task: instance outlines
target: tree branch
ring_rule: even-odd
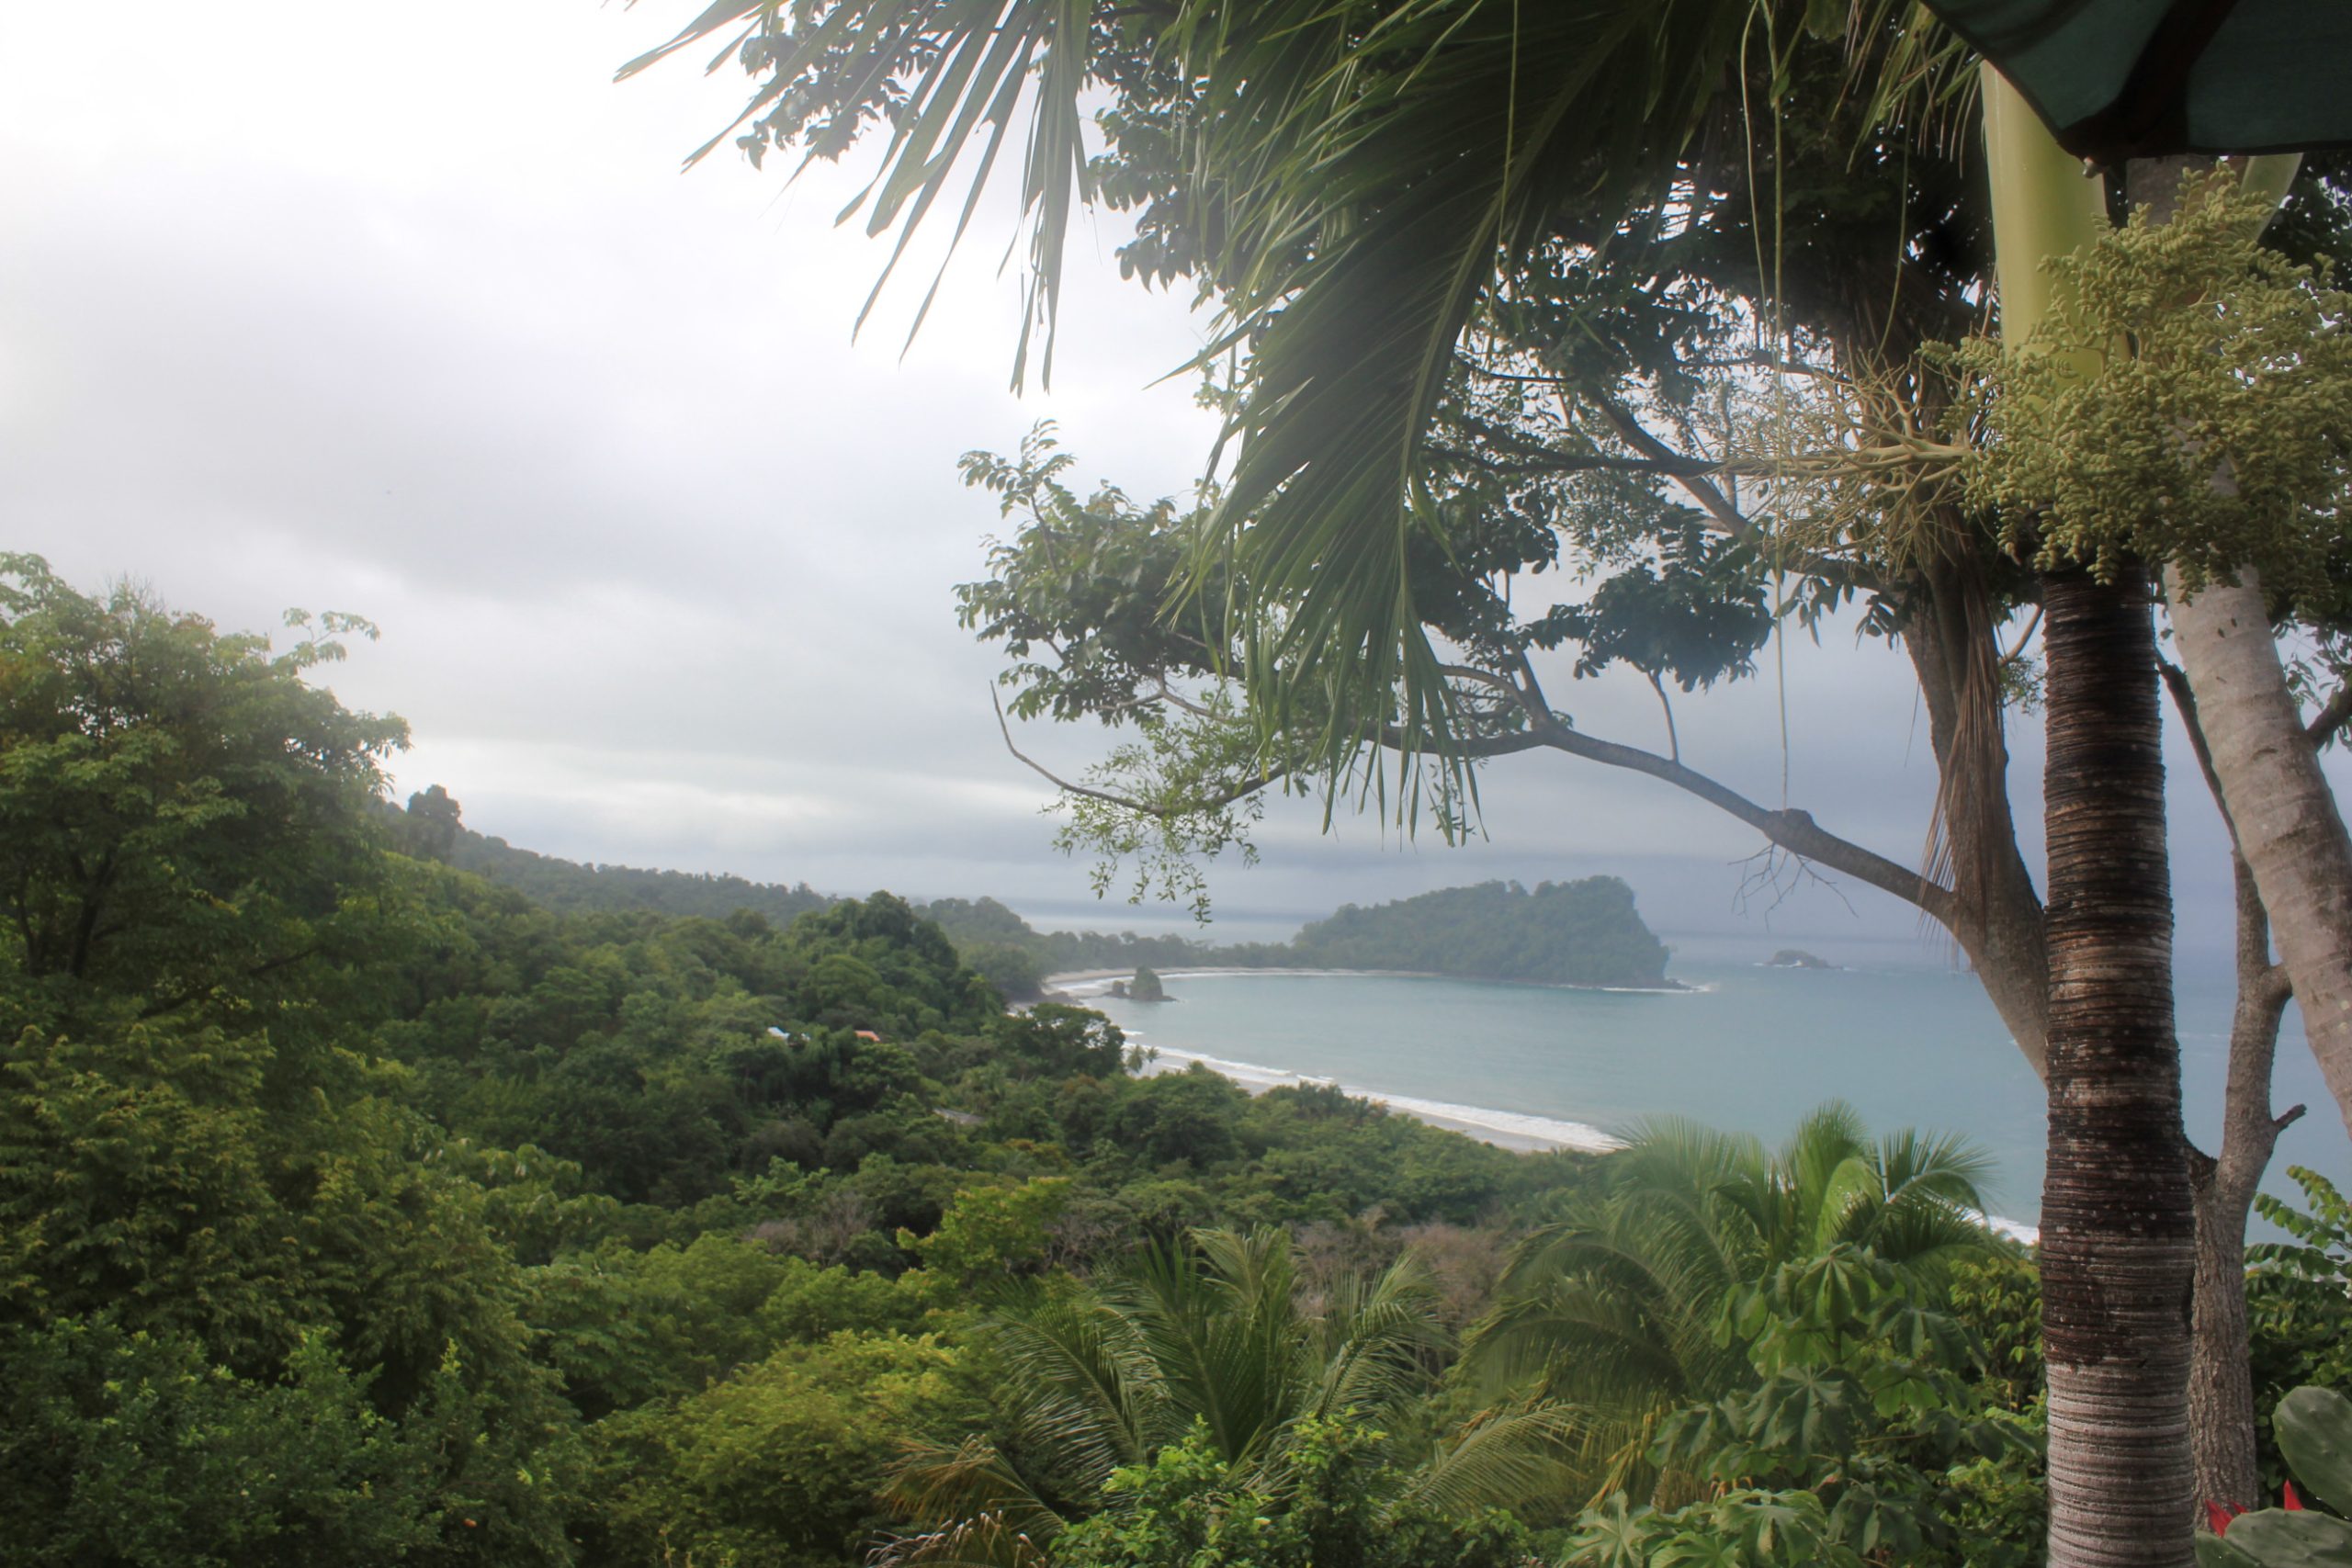
[[[2229,833],[2233,856],[2240,856],[2236,829],[2199,716],[2195,695],[2184,671],[2159,654],[2156,659],[2159,671],[2181,719],[2204,781]]]
[[[1651,776],[1694,795],[1759,831],[1772,842],[1805,859],[1831,867],[1911,904],[1942,922],[1952,913],[1952,891],[1912,870],[1822,829],[1808,812],[1795,808],[1773,809],[1762,807],[1716,781],[1669,758],[1583,734],[1548,716],[1538,721],[1536,732],[1547,747],[1594,761]]]
[[[2340,686],[2305,728],[2305,734],[2315,748],[2324,745],[2352,719],[2352,680]]]
[[[2020,631],[2013,646],[1998,657],[1998,663],[2005,665],[2014,663],[2023,657],[2035,632],[2041,625],[2044,609],[2037,603],[2032,608],[2026,625]]]
[[[1281,780],[1290,771],[1286,768],[1269,771],[1250,779],[1240,781],[1219,796],[1189,803],[1183,806],[1159,806],[1067,780],[1022,751],[1013,741],[1000,697],[991,686],[991,701],[1008,752],[1060,791],[1164,820],[1198,811],[1217,809]]]
[[[1632,457],[1601,453],[1564,453],[1506,443],[1511,455],[1510,461],[1454,447],[1431,444],[1427,449],[1436,456],[1497,474],[1569,473],[1596,471],[1630,473],[1679,479],[1725,471],[1724,466],[1712,460],[1668,455],[1658,457]]]
[[[1669,699],[1657,671],[1645,671],[1662,709],[1669,742],[1669,761],[1679,764],[1679,736]]]
[[[1595,403],[1613,432],[1626,444],[1658,463],[1682,465],[1681,468],[1661,468],[1728,534],[1764,552],[1764,543],[1755,521],[1736,506],[1722,489],[1704,477],[1709,474],[1736,472],[1729,465],[1700,463],[1676,453],[1641,423],[1631,410],[1611,400],[1600,399]],[[1817,575],[1876,591],[1880,585],[1873,576],[1854,564],[1807,554],[1799,558],[1799,565]]]
[[[1954,910],[1951,890],[1917,872],[1830,832],[1802,809],[1769,809],[1672,758],[1576,731],[1548,708],[1531,662],[1522,652],[1518,658],[1522,680],[1516,683],[1492,672],[1476,671],[1479,679],[1502,687],[1517,697],[1531,724],[1527,730],[1456,739],[1453,750],[1456,756],[1483,759],[1547,749],[1657,778],[1704,801],[1761,832],[1767,840],[1804,860],[1820,863],[1891,894],[1947,925]],[[1296,773],[1295,764],[1285,763],[1225,787],[1213,795],[1178,805],[1154,803],[1069,781],[1022,751],[1014,741],[1001,700],[992,687],[991,700],[1007,750],[1015,759],[1061,791],[1162,820],[1229,805]],[[1383,726],[1376,743],[1396,750],[1406,738],[1393,726]]]

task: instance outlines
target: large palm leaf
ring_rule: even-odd
[[[1976,1187],[1988,1163],[1965,1141],[1901,1131],[1872,1142],[1851,1108],[1834,1102],[1812,1113],[1780,1149],[1769,1154],[1758,1141],[1667,1117],[1636,1127],[1626,1147],[1608,1160],[1606,1190],[1522,1241],[1507,1268],[1495,1309],[1472,1335],[1466,1360],[1491,1396],[1533,1391],[1585,1413],[1577,1452],[1582,1478],[1600,1491],[1634,1480],[1659,1416],[1680,1405],[1715,1400],[1751,1381],[1744,1349],[1720,1333],[1725,1302],[1782,1264],[1844,1247],[1862,1247],[1915,1274],[1989,1247]]]
[[[1181,67],[1178,123],[1189,177],[1191,218],[1225,308],[1225,334],[1206,356],[1246,346],[1249,368],[1229,433],[1239,447],[1222,536],[1251,562],[1251,659],[1269,722],[1320,728],[1335,768],[1373,737],[1443,738],[1447,686],[1423,629],[1408,566],[1419,448],[1465,324],[1511,266],[1563,224],[1659,204],[1706,109],[1741,80],[1736,62],[1755,15],[1796,7],[1793,0],[1401,0],[1347,6],[1307,0],[1137,7],[1089,0],[718,0],[622,73],[718,38],[760,78],[751,103],[697,157],[739,130],[751,152],[793,142],[808,156],[836,156],[877,119],[888,133],[876,175],[843,217],[863,209],[869,232],[899,231],[885,278],[928,213],[962,181],[951,252],[1013,135],[1027,126],[1020,198],[1030,227],[1030,323],[1043,327],[1048,369],[1069,208],[1091,192],[1081,98],[1109,56],[1154,50]]]
[[[1057,1474],[1080,1490],[1099,1486],[1115,1467],[1140,1462],[1188,1423],[1189,1414],[1178,1404],[1150,1343],[1129,1314],[1094,1292],[1030,1285],[1017,1289],[983,1319],[982,1327],[1011,1378],[1020,1430],[1027,1445],[1046,1457]]]
[[[1420,621],[1408,565],[1419,450],[1464,327],[1513,263],[1550,235],[1563,216],[1616,212],[1663,197],[1704,108],[1726,85],[1754,0],[1399,0],[1367,23],[1363,8],[1293,2],[1200,9],[1205,20],[1171,30],[1203,91],[1192,123],[1195,197],[1223,237],[1213,272],[1227,299],[1227,342],[1250,347],[1246,395],[1231,423],[1239,453],[1220,515],[1255,590],[1252,669],[1272,724],[1289,727],[1303,709],[1328,715],[1324,740],[1335,766],[1395,722],[1409,742],[1445,734],[1444,682]]]
[[[950,257],[966,232],[1001,156],[1023,125],[1028,130],[1020,175],[1022,209],[1030,226],[1029,287],[1023,319],[1044,329],[1042,379],[1049,382],[1063,254],[1072,209],[1093,191],[1082,130],[1097,23],[1114,25],[1114,7],[1083,0],[715,0],[669,39],[621,67],[623,79],[684,50],[724,39],[712,68],[737,59],[756,73],[760,85],[735,120],[689,156],[695,163],[736,133],[755,158],[769,146],[798,145],[807,161],[841,155],[876,118],[888,124],[888,141],[872,180],[840,216],[845,220],[863,210],[869,235],[898,230],[890,257],[856,318],[861,327],[925,219],[963,174],[961,196],[946,250]],[[1012,378],[1022,383],[1032,337],[1023,332]],[[918,331],[938,290],[935,279],[913,320]]]
[[[982,1439],[914,1451],[898,1472],[888,1497],[902,1516],[932,1528],[894,1546],[894,1560],[910,1564],[975,1562],[1049,1540],[1069,1516],[1102,1506],[1112,1471],[1146,1461],[1197,1427],[1204,1428],[1237,1482],[1279,1490],[1292,1439],[1303,1419],[1348,1416],[1388,1426],[1428,1390],[1442,1332],[1436,1294],[1424,1269],[1408,1257],[1370,1279],[1340,1281],[1319,1316],[1302,1308],[1287,1232],[1196,1231],[1180,1244],[1150,1247],[1087,1284],[1012,1286],[981,1319],[978,1332],[998,1356],[1019,1459]],[[1538,1403],[1485,1416],[1443,1443],[1407,1482],[1405,1495],[1464,1506],[1515,1502],[1538,1492],[1579,1424],[1558,1407]]]
[[[1205,1426],[1217,1450],[1229,1463],[1256,1459],[1294,1415],[1301,1382],[1304,1325],[1293,1302],[1295,1281],[1286,1233],[1263,1229],[1248,1233],[1198,1232],[1191,1244],[1147,1247],[1127,1271],[1100,1287],[1106,1301],[1122,1311],[1150,1358],[1171,1408]]]

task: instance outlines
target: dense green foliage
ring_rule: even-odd
[[[1329,919],[1306,925],[1290,946],[1299,963],[1319,966],[1421,971],[1464,977],[1592,986],[1655,987],[1666,985],[1667,948],[1649,931],[1635,909],[1633,890],[1619,878],[1597,876],[1566,883],[1539,883],[1532,891],[1516,883],[1496,882],[1435,892],[1368,908],[1346,906]]]
[[[2030,1564],[2040,1508],[2038,1302],[2031,1265],[1976,1227],[1966,1148],[1817,1115],[1783,1151],[1663,1127],[1616,1156],[1513,1156],[1316,1086],[1251,1095],[1201,1068],[1147,1077],[1100,1014],[1052,1004],[1012,1014],[941,928],[890,894],[828,903],[793,919],[551,908],[434,857],[377,798],[377,762],[400,734],[306,682],[323,644],[283,655],[127,594],[92,601],[18,560],[0,637],[0,778],[25,811],[0,810],[0,846],[29,890],[0,942],[0,1461],[10,1564],[180,1568],[331,1562],[816,1568],[864,1561],[1211,1567],[1658,1560]],[[2251,1292],[2266,1382],[2342,1382],[2352,1224],[2333,1189],[2306,1177],[2312,1213],[2272,1213],[2298,1242],[2266,1258]],[[99,909],[90,963],[57,964],[50,919],[74,895]],[[120,867],[96,893],[69,874],[95,849]],[[118,701],[59,697],[61,670]]]
[[[1320,1089],[1251,1097],[1206,1072],[1134,1077],[1115,1028],[1067,1007],[1012,1016],[937,929],[889,895],[827,905],[780,927],[752,910],[714,919],[639,910],[560,913],[453,866],[399,853],[374,770],[400,727],[350,714],[301,677],[326,651],[313,640],[285,656],[127,594],[89,600],[23,560],[10,564],[0,637],[0,840],[20,899],[0,942],[0,1481],[11,1501],[10,1562],[154,1564],[396,1561],[463,1562],[854,1562],[880,1525],[887,1472],[908,1443],[991,1430],[1003,1392],[970,1328],[978,1284],[1090,1265],[1214,1220],[1339,1231],[1374,1212],[1392,1255],[1407,1233],[1466,1237],[1586,1168],[1578,1158],[1521,1159]],[[95,932],[77,964],[58,931]]]

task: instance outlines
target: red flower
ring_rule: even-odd
[[[2244,1506],[2233,1503],[2222,1503],[2208,1499],[2204,1504],[2209,1528],[2215,1536],[2224,1535],[2232,1521],[2247,1511]],[[2283,1483],[2283,1508],[2288,1511],[2305,1511],[2305,1506],[2291,1481]]]

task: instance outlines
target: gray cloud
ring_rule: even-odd
[[[288,604],[359,610],[386,629],[334,677],[346,701],[407,715],[418,737],[401,784],[447,784],[477,826],[551,853],[926,894],[991,892],[1065,923],[1087,912],[1084,869],[1050,853],[1043,784],[1003,754],[984,696],[995,660],[954,626],[948,588],[978,572],[994,507],[955,479],[957,452],[1011,446],[1034,419],[1055,417],[1087,469],[1147,496],[1182,490],[1201,461],[1209,427],[1182,382],[1152,385],[1201,342],[1182,305],[1117,282],[1109,229],[1085,232],[1052,394],[1006,392],[1018,292],[990,272],[1004,231],[978,239],[903,360],[899,333],[929,271],[918,263],[859,345],[848,326],[884,253],[829,221],[855,182],[823,170],[789,193],[725,156],[682,178],[676,159],[731,109],[737,84],[679,69],[614,87],[610,68],[660,36],[678,7],[595,11],[553,0],[417,0],[389,13],[277,3],[199,9],[153,1],[105,9],[16,7],[0,24],[0,151],[12,173],[10,241],[0,252],[0,500],[12,536],[85,584],[126,572],[229,625],[266,626]],[[1218,894],[1245,935],[1330,908],[1477,877],[1632,874],[1660,924],[1697,931],[1908,932],[1917,921],[1865,889],[1737,902],[1754,838],[1713,810],[1650,784],[1556,757],[1504,763],[1487,781],[1487,839],[1453,851],[1352,819],[1327,837],[1313,802],[1277,807],[1258,872],[1220,874]],[[1907,860],[1923,841],[1934,780],[1901,656],[1832,632],[1787,649],[1788,800],[1886,854]],[[1770,678],[1677,705],[1687,758],[1761,801],[1781,801],[1780,690]],[[2175,785],[2185,937],[2210,942],[2226,919],[2222,838],[2185,760]],[[1555,671],[1555,696],[1592,732],[1657,744],[1655,701],[1638,681],[1575,682]],[[1096,737],[1046,732],[1026,741],[1059,766],[1081,766]],[[2030,820],[2040,759],[2030,722],[2017,739],[2019,809]]]

